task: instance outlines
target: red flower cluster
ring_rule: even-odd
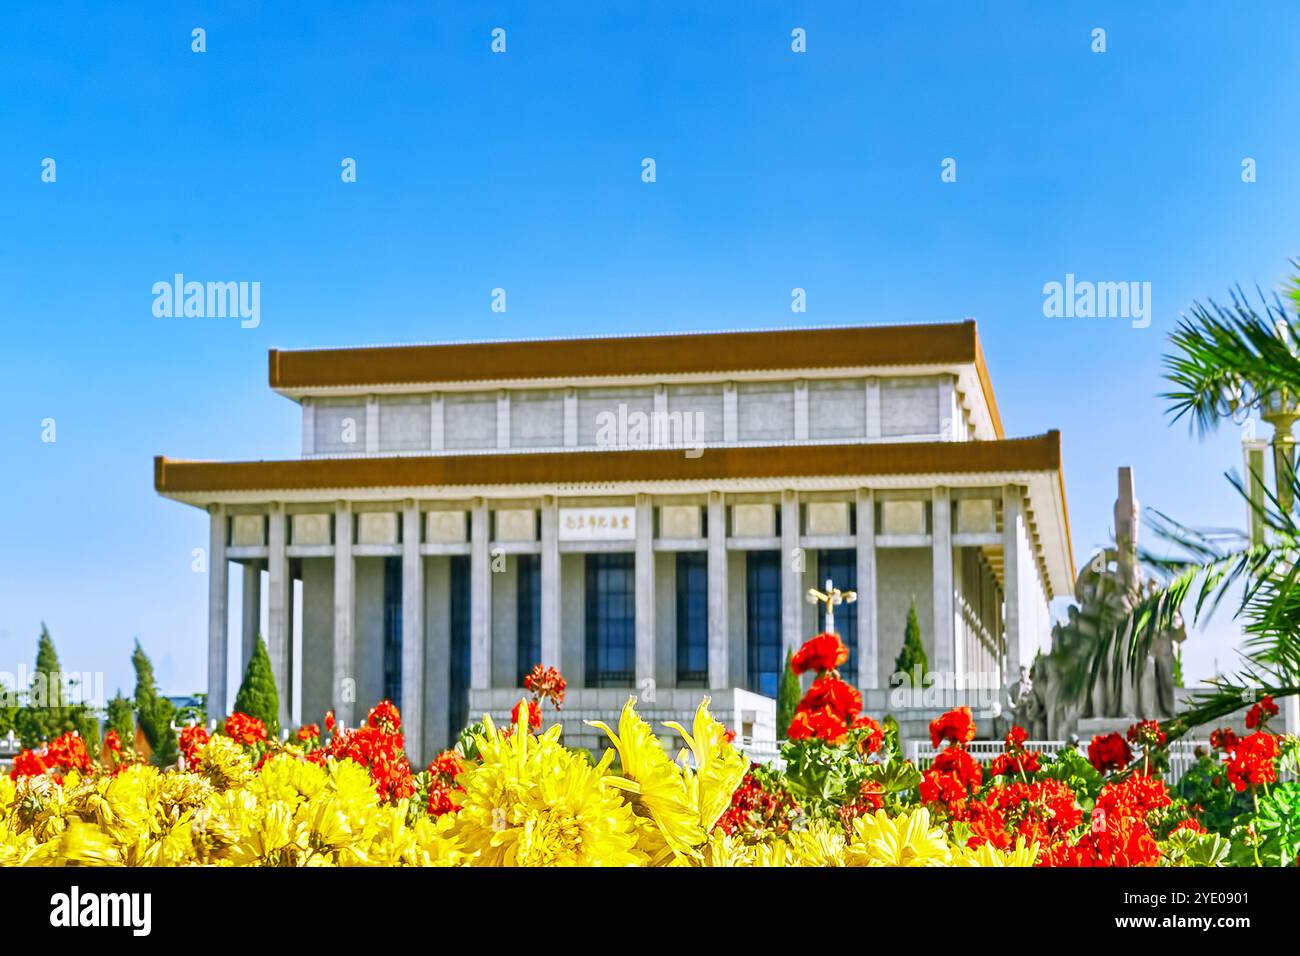
[[[846,838],[851,837],[852,821],[856,818],[874,813],[878,810],[883,809],[885,792],[883,784],[877,781],[862,781],[855,799],[839,808],[839,814],[845,829]]]
[[[847,661],[850,652],[836,633],[826,632],[807,640],[793,656],[791,666],[795,674],[801,674],[811,671],[822,673],[834,670]]]
[[[714,825],[716,830],[728,835],[740,835],[749,839],[757,839],[770,835],[785,833],[789,829],[793,815],[798,811],[798,807],[791,795],[783,789],[770,790],[751,772],[744,777],[739,787],[733,792],[730,805]]]
[[[860,715],[862,704],[860,693],[833,673],[827,672],[818,677],[810,687],[799,704],[787,732],[788,739],[793,741],[816,739],[835,746],[847,742],[850,731],[864,729],[868,731],[865,737],[869,752],[874,752],[883,741],[883,734],[874,720]],[[880,740],[872,749],[871,740],[880,733]]]
[[[1235,748],[1225,760],[1225,769],[1228,778],[1238,792],[1243,792],[1250,786],[1277,782],[1276,760],[1280,752],[1279,737],[1264,731],[1258,731],[1237,741]]]
[[[1140,746],[1146,750],[1163,746],[1167,740],[1166,735],[1161,728],[1159,722],[1152,720],[1144,720],[1129,727],[1126,736],[1129,743]]]
[[[990,765],[990,777],[1025,775],[1037,772],[1040,768],[1041,752],[1025,750],[1024,744],[1028,737],[1026,729],[1013,725],[1005,737],[1003,754],[997,756]]]
[[[399,710],[389,701],[384,701],[370,711],[367,726],[333,736],[327,746],[312,751],[305,756],[307,760],[323,765],[328,758],[350,759],[368,768],[380,798],[386,801],[394,801],[410,797],[415,793],[415,781],[407,758],[404,753],[404,738],[397,730],[401,723]]]
[[[1096,735],[1088,746],[1088,759],[1095,769],[1103,773],[1111,769],[1123,769],[1132,761],[1133,755],[1128,743],[1117,732],[1106,735]]]
[[[308,742],[320,738],[321,734],[321,729],[319,725],[315,724],[309,724],[299,727],[296,733],[296,739],[301,742]]]
[[[1251,707],[1247,714],[1246,725],[1248,729],[1263,729],[1268,719],[1275,716],[1279,713],[1279,709],[1271,696],[1265,695],[1262,699]]]
[[[93,765],[82,737],[70,731],[34,750],[23,750],[15,757],[10,775],[11,779],[28,776],[38,776],[50,771],[55,780],[61,782],[64,775],[74,770],[84,773],[91,771]]]
[[[1075,792],[1063,782],[1049,778],[1031,783],[1016,782],[1005,786],[995,786],[979,801],[972,801],[970,807],[971,837],[968,845],[977,846],[987,842],[1002,850],[1011,847],[1017,839],[1038,843],[1043,850],[1067,842],[1071,831],[1081,822],[1082,813],[1077,805]]]
[[[1211,731],[1210,738],[1210,744],[1215,750],[1223,752],[1229,752],[1235,749],[1239,740],[1234,732],[1231,728],[1225,727]]]
[[[1163,780],[1136,773],[1121,783],[1109,783],[1103,787],[1092,813],[1090,831],[1073,845],[1060,845],[1049,849],[1041,865],[1053,866],[1108,867],[1153,866],[1159,863],[1160,851],[1148,822],[1150,812],[1169,806],[1172,802]]]
[[[567,687],[566,681],[559,670],[553,667],[544,667],[538,663],[524,679],[524,687],[531,692],[539,700],[550,700],[559,711],[562,707]]]
[[[111,728],[107,733],[104,739],[103,744],[104,749],[114,754],[120,754],[124,748],[117,730]]]
[[[525,701],[521,699],[511,711],[511,727],[507,728],[507,732],[512,732],[514,726],[518,725],[521,715],[521,709],[527,704],[527,726],[530,732],[535,732],[542,727],[542,713],[540,704],[536,699]]]
[[[400,730],[401,724],[400,712],[391,700],[383,700],[368,712],[367,724],[370,728],[379,729],[389,734],[395,734]]]
[[[259,718],[237,712],[230,715],[226,720],[224,726],[224,733],[242,745],[250,746],[267,740],[267,732],[264,722]]]
[[[456,750],[442,751],[429,765],[428,770],[430,781],[427,805],[428,812],[434,816],[457,812],[459,803],[455,795],[465,791],[456,778],[467,769],[463,758]]]
[[[962,745],[974,739],[976,730],[971,708],[964,706],[949,711],[932,721],[929,726],[930,735],[932,746],[939,747],[941,742],[946,740],[955,745]]]
[[[333,733],[336,726],[336,721],[334,712],[331,710],[326,713],[324,720],[324,724],[326,732]]]
[[[194,770],[200,766],[201,762],[200,750],[211,740],[208,732],[202,725],[194,724],[185,726],[179,733],[179,748],[184,759],[185,769]]]

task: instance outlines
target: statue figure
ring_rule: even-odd
[[[1021,665],[1019,680],[1012,686],[1008,706],[1011,722],[1022,727],[1028,732],[1031,739],[1045,739],[1047,732],[1047,714],[1042,702],[1035,690],[1035,685],[1030,671]]]
[[[1138,557],[1139,513],[1131,468],[1121,467],[1118,474],[1118,495],[1115,507],[1115,546],[1098,551],[1077,576],[1075,591],[1076,605],[1070,607],[1068,620],[1053,627],[1051,653],[1036,660],[1032,672],[1034,688],[1045,714],[1048,732],[1055,737],[1072,728],[1078,719],[1096,717],[1167,718],[1175,715],[1176,705],[1174,690],[1175,646],[1187,637],[1180,617],[1174,627],[1155,636],[1145,661],[1116,666],[1108,654],[1103,660],[1095,681],[1091,681],[1090,665],[1100,641],[1158,588],[1157,582],[1145,578]]]

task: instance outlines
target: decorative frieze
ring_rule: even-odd
[[[291,543],[295,545],[331,545],[331,515],[318,513],[291,515]]]
[[[431,511],[426,514],[426,541],[430,543],[443,544],[464,543],[467,539],[467,523],[466,512],[462,510],[443,510],[441,511]]]
[[[264,515],[255,514],[251,515],[236,515],[232,517],[231,525],[231,545],[238,547],[261,547],[266,545],[266,519]]]
[[[666,505],[659,508],[659,537],[666,539],[699,539],[702,535],[701,508],[694,505]]]
[[[956,501],[956,515],[957,529],[958,533],[996,533],[996,517],[993,499],[973,498],[963,498]]]
[[[536,513],[534,509],[497,509],[495,513],[495,540],[502,542],[531,542],[536,540]]]
[[[364,512],[358,515],[357,543],[361,545],[395,545],[399,542],[398,523],[398,515],[394,512]]]
[[[742,538],[768,538],[776,535],[775,507],[771,504],[756,503],[734,504],[732,519],[734,537]]]
[[[848,502],[815,502],[806,505],[805,523],[806,523],[805,533],[809,535],[822,536],[848,536],[851,532],[849,506]]]
[[[880,533],[886,535],[911,535],[927,533],[925,502],[920,500],[885,500],[880,503],[881,512]]]

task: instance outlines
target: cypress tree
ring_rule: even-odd
[[[792,665],[793,650],[788,649],[785,664],[779,681],[777,697],[777,726],[776,730],[778,739],[785,739],[799,703],[802,697],[801,679],[794,672]]]
[[[126,746],[131,746],[134,739],[135,729],[135,713],[130,699],[124,697],[119,690],[107,705],[107,726],[109,730],[115,730]]]
[[[136,674],[136,684],[134,696],[137,717],[142,731],[152,752],[151,761],[155,766],[167,766],[176,762],[180,755],[176,735],[171,726],[175,711],[174,705],[157,691],[152,664],[137,639],[131,660]]]
[[[265,643],[259,635],[236,697],[233,711],[260,718],[265,723],[269,737],[277,736],[280,732],[279,719],[279,703],[273,670]]]
[[[61,665],[51,637],[46,626],[42,623],[38,644],[35,670],[25,703],[15,714],[15,726],[24,746],[30,748],[53,739],[76,727],[68,712]]]
[[[928,661],[921,635],[915,600],[913,597],[907,616],[903,644],[895,663],[896,672],[902,674],[909,686],[913,686],[916,669],[923,675],[928,671]]]

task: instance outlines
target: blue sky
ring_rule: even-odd
[[[1159,359],[1178,311],[1237,282],[1274,288],[1298,253],[1300,6],[1271,4],[1099,3],[321,3],[9,4],[0,13],[0,277],[5,309],[0,365],[0,672],[32,661],[40,621],[49,623],[67,670],[106,672],[107,688],[130,687],[129,646],[139,636],[172,693],[204,685],[206,578],[190,571],[191,549],[207,544],[204,515],[153,494],[152,455],[222,458],[293,457],[299,450],[297,407],[266,388],[267,348],[798,325],[978,320],[1006,427],[1014,435],[1061,428],[1077,560],[1110,538],[1115,466],[1133,465],[1142,502],[1191,523],[1240,526],[1244,511],[1222,477],[1241,457],[1235,432],[1200,442],[1165,417]],[[153,317],[151,286],[179,271],[194,279],[261,282],[261,324]],[[1143,330],[1122,319],[1044,318],[1042,286],[1070,273],[1087,280],[1151,282],[1154,321]],[[1234,628],[1226,621],[1187,644],[1188,675],[1200,678],[1231,658]],[[790,314],[790,288],[807,289],[808,313]],[[507,289],[509,312],[489,312],[492,288]],[[357,159],[358,183],[340,182],[342,158]],[[507,53],[489,52],[492,28],[507,30]],[[790,51],[793,28],[807,30],[807,54]],[[190,52],[193,28],[207,30],[207,53]],[[642,158],[656,159],[657,183],[640,181]],[[957,160],[957,182],[940,182],[940,162]],[[1106,29],[1106,53],[1091,53],[1091,31]],[[1243,158],[1257,161],[1258,181],[1241,182]],[[43,158],[56,159],[57,182],[41,182]],[[57,442],[40,441],[44,418],[56,419]]]

